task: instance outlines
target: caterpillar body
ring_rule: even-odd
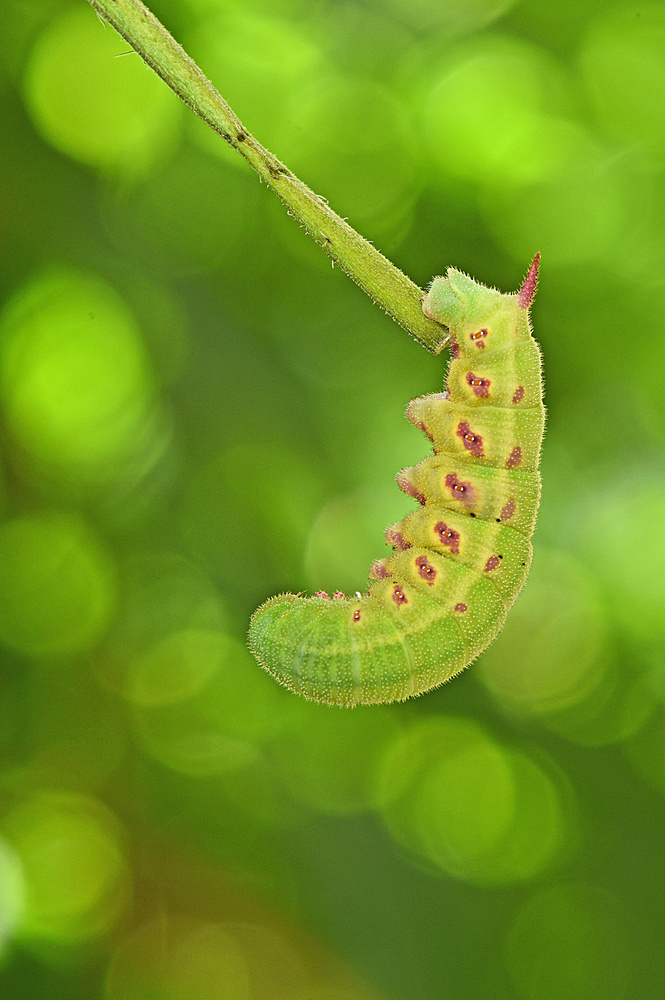
[[[349,598],[339,592],[308,597],[286,593],[268,600],[252,615],[248,643],[259,663],[283,685],[306,698],[336,706],[368,705],[403,700],[435,688],[464,669],[492,642],[525,581],[532,557],[531,541],[540,497],[539,459],[544,426],[540,349],[531,334],[529,312],[536,288],[540,255],[537,254],[518,293],[506,294],[484,286],[454,268],[433,281],[422,303],[425,314],[451,330],[451,356],[445,392],[412,400],[405,414],[432,442],[434,454],[396,476],[399,487],[420,506],[386,531],[393,554],[372,564],[367,593]]]

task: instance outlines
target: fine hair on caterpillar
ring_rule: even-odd
[[[284,593],[267,601],[252,615],[248,644],[261,666],[287,688],[317,702],[346,707],[401,701],[435,688],[460,672],[487,647],[499,631],[528,574],[541,485],[538,469],[545,417],[539,348],[531,333],[530,309],[536,290],[540,257],[537,253],[518,293],[506,294],[484,286],[453,267],[432,282],[422,302],[425,315],[449,329],[451,354],[445,391],[411,400],[405,416],[428,436],[434,453],[396,476],[400,487],[419,507],[385,532],[393,553],[371,565],[367,592],[350,597],[320,592],[311,597]]]

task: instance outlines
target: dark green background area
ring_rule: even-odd
[[[543,350],[548,418],[543,459],[543,494],[532,574],[499,639],[461,678],[414,702],[345,712],[306,703],[274,685],[244,648],[247,623],[255,606],[277,591],[364,590],[369,564],[386,553],[382,531],[410,509],[394,474],[428,454],[428,442],[402,418],[409,398],[441,389],[446,361],[427,354],[331,264],[238,156],[188,112],[83,0],[6,0],[0,13],[0,995],[125,1000],[645,1000],[664,993],[665,660],[665,329],[665,9],[662,4],[488,0],[165,0],[153,8],[236,109],[246,127],[423,287],[450,264],[506,291],[517,289],[536,250],[543,256],[533,327]]]

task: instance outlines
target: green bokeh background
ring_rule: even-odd
[[[498,641],[462,677],[413,703],[345,712],[305,703],[275,686],[243,646],[248,619],[256,605],[278,590],[363,589],[370,561],[384,554],[382,531],[410,509],[394,474],[427,453],[426,441],[401,415],[410,397],[441,389],[445,365],[409,339],[318,250],[236,154],[189,112],[82,0],[4,0],[0,19],[0,996],[78,1000],[647,1000],[665,995],[665,392],[665,8],[663,4],[481,0],[159,0],[154,9],[218,86],[251,131],[422,286],[451,263],[506,291],[517,288],[535,251],[542,252],[542,278],[532,316],[544,355],[548,422],[543,461],[544,490],[531,577]]]

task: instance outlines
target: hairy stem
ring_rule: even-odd
[[[241,155],[276,194],[312,237],[345,272],[391,316],[431,352],[438,353],[450,339],[446,328],[425,316],[421,308],[423,291],[374,247],[331,210],[326,201],[312,191],[247,131],[233,111],[189,56],[140,0],[88,0],[101,18],[109,22],[144,60],[182,100]]]

